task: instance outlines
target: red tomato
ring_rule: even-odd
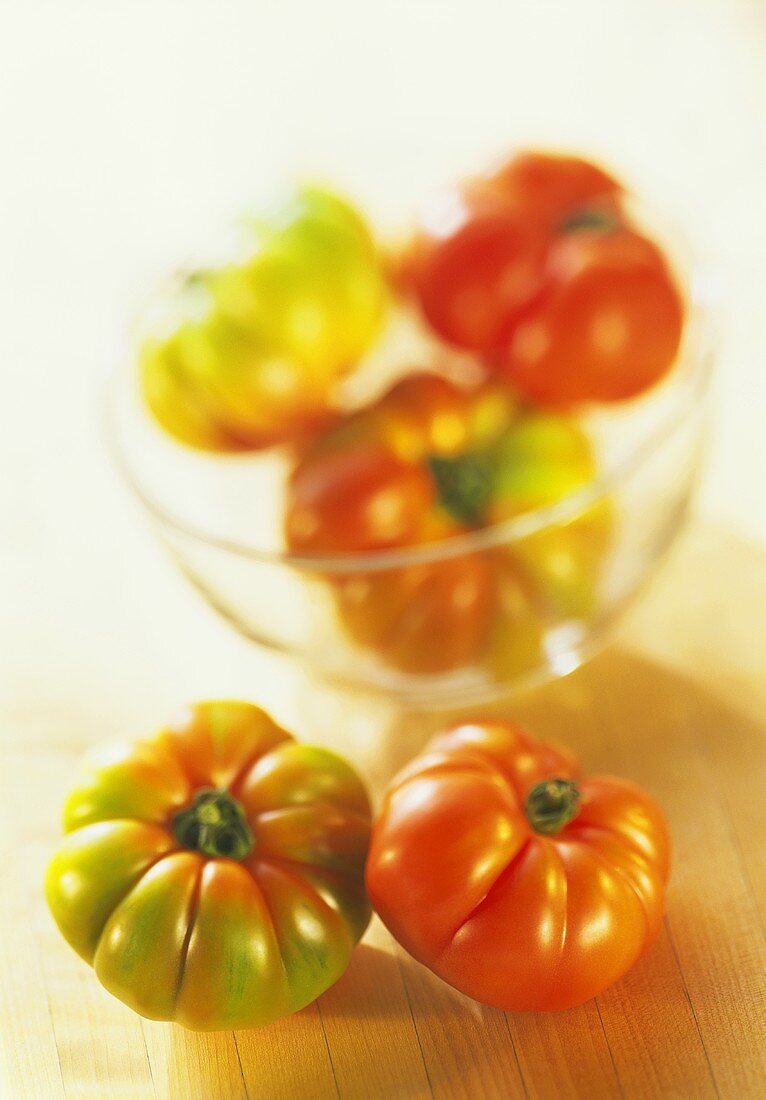
[[[537,230],[503,200],[488,193],[455,190],[442,199],[424,220],[414,248],[411,275],[422,310],[434,330],[446,340],[462,348],[485,351],[498,346],[511,318],[534,298],[540,286],[545,255],[545,239]]]
[[[679,350],[685,313],[682,296],[658,248],[646,238],[628,229],[578,230],[560,237],[552,247],[549,258],[545,291],[510,331],[507,350],[499,355],[500,367],[526,396],[541,403],[562,404],[584,401],[610,401],[633,397],[653,385],[669,370]]]
[[[570,216],[582,216],[584,206],[615,211],[619,185],[601,169],[578,158],[535,153],[517,155],[494,175],[475,178],[441,196],[426,212],[402,269],[414,290],[424,314],[435,331],[447,341],[468,350],[489,351],[502,345],[510,323],[536,298],[542,288],[544,261],[554,233],[561,231]]]
[[[517,726],[499,720],[460,725],[441,735],[391,783],[375,826],[365,875],[372,904],[395,937],[415,957],[456,988],[482,1002],[512,1011],[564,1009],[586,1001],[620,978],[646,950],[661,926],[669,867],[669,836],[663,813],[647,793],[628,781],[611,777],[581,778],[576,760],[562,749],[536,742]]]
[[[616,210],[622,188],[616,180],[596,165],[576,156],[529,151],[516,155],[488,178],[489,185],[500,192],[514,207],[524,210],[526,217],[544,223],[550,230],[559,230],[571,216],[585,208]]]
[[[351,451],[331,449],[298,466],[291,481],[291,503],[286,522],[288,540],[292,549],[302,552],[325,552],[378,550],[415,541],[423,512],[432,501],[433,491],[424,468],[401,461],[381,448],[361,444]]]

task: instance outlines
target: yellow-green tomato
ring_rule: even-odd
[[[308,1005],[341,976],[370,918],[363,877],[370,827],[370,805],[361,781],[346,762],[325,749],[299,744],[260,708],[240,701],[199,703],[149,741],[103,751],[92,759],[64,809],[65,838],[47,868],[46,891],[49,907],[65,939],[92,966],[105,988],[146,1018],[174,1021],[194,1031],[257,1027]]]
[[[495,490],[490,511],[491,522],[499,522],[532,510],[555,504],[585,488],[597,476],[598,468],[590,440],[574,419],[541,412],[528,412],[520,417],[493,450]],[[591,615],[596,605],[598,583],[612,528],[612,510],[609,501],[602,499],[561,520],[551,519],[526,537],[517,539],[509,549],[515,566],[534,606],[543,620],[584,619]]]
[[[190,315],[168,335],[148,338],[141,351],[140,368],[144,398],[158,422],[178,440],[209,451],[256,449],[292,440],[317,427],[327,417],[337,383],[370,347],[379,330],[385,303],[384,273],[371,235],[360,215],[344,199],[317,188],[298,188],[254,228],[254,250],[245,260],[194,273],[186,287],[191,303]]]

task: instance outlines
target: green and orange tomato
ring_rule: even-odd
[[[308,445],[294,469],[288,489],[285,529],[289,549],[305,554],[384,554],[368,567],[336,571],[333,582],[340,619],[352,638],[396,668],[409,672],[438,672],[481,660],[490,649],[532,665],[531,654],[539,651],[542,622],[548,617],[580,617],[589,613],[609,530],[608,509],[590,509],[566,523],[553,523],[521,539],[496,539],[491,547],[473,547],[459,538],[558,501],[593,478],[596,462],[587,436],[571,418],[523,409],[507,385],[491,381],[469,390],[435,374],[420,372],[407,375],[373,404],[348,417]],[[409,561],[388,563],[385,551],[408,550]]]
[[[341,975],[371,916],[362,878],[370,831],[370,806],[362,781],[344,760],[322,748],[300,744],[258,707],[240,701],[201,702],[149,741],[102,750],[91,759],[64,809],[65,837],[47,868],[46,891],[49,907],[65,939],[93,968],[104,987],[146,1018],[174,1021],[194,1031],[257,1027],[311,1003]]]

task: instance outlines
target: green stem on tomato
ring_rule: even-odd
[[[192,803],[174,815],[172,822],[172,830],[177,839],[184,847],[201,853],[212,858],[223,857],[239,861],[245,859],[254,848],[254,838],[246,821],[242,805],[224,789],[204,788],[197,792]]]
[[[562,232],[570,232],[584,230],[610,231],[616,229],[619,223],[617,217],[611,210],[597,207],[583,207],[570,212],[561,223],[560,228]]]
[[[493,490],[493,471],[488,457],[482,453],[469,451],[456,456],[444,456],[432,455],[427,458],[427,465],[435,484],[439,502],[458,522],[471,526],[480,525],[485,518]]]
[[[531,825],[536,832],[546,835],[554,835],[575,818],[580,808],[580,793],[578,785],[572,780],[561,778],[554,778],[537,783],[528,793],[524,805],[525,813]]]

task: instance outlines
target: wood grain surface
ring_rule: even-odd
[[[144,1021],[108,995],[59,936],[41,899],[41,874],[58,833],[58,811],[80,753],[96,732],[71,699],[30,701],[2,711],[0,779],[3,887],[0,891],[0,1048],[8,1098],[245,1098],[275,1100],[438,1098],[473,1100],[666,1097],[759,1100],[766,1095],[766,588],[766,552],[718,528],[699,524],[685,535],[651,588],[602,655],[566,679],[484,710],[507,713],[577,750],[587,770],[621,773],[647,786],[666,808],[675,844],[665,928],[651,951],[621,982],[581,1008],[558,1014],[511,1015],[477,1005],[448,987],[400,950],[376,920],[343,978],[314,1005],[261,1031],[194,1035],[173,1026]],[[304,717],[296,732],[351,754],[377,794],[392,774],[450,714],[403,715],[379,701],[341,696],[303,680],[289,706]]]

